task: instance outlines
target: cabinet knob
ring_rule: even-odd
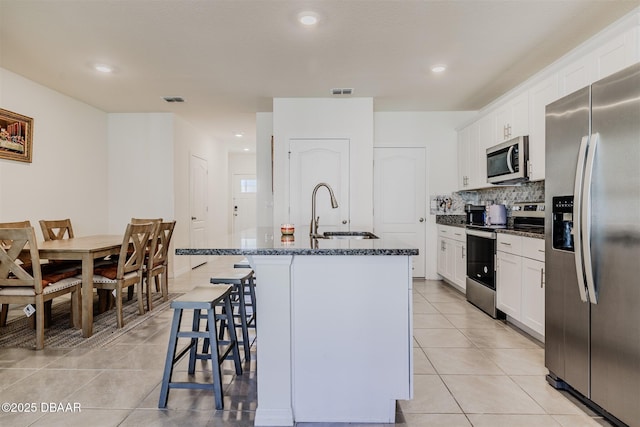
[[[422,216],[419,220],[420,223],[424,222],[425,220]]]
[[[347,224],[347,220],[343,220],[342,223],[343,224]]]

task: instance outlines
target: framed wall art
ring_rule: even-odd
[[[32,159],[32,143],[33,119],[29,117],[0,108],[0,159],[5,159],[31,163]]]

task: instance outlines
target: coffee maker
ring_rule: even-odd
[[[486,209],[485,205],[478,205],[468,204],[465,206],[466,218],[466,224],[474,226],[485,226],[486,222]]]

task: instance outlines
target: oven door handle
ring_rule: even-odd
[[[495,232],[485,231],[480,230],[466,229],[466,234],[469,235],[477,237],[486,238],[490,239],[495,240],[497,237]]]

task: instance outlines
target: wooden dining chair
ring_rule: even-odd
[[[158,228],[163,219],[161,218],[143,218],[131,217],[131,224],[139,224],[152,223],[156,227],[153,231],[146,250],[143,271],[143,275],[146,276],[146,270],[149,259],[149,255],[153,250],[151,246],[152,241],[157,240]],[[129,301],[133,295],[133,289],[129,287],[128,294]]]
[[[0,223],[0,228],[18,228],[31,227],[30,221],[26,220],[27,221],[9,222]],[[0,310],[0,324],[2,325],[6,324],[6,318],[9,308],[9,304],[2,304]],[[0,239],[0,246],[6,249],[11,246],[11,241],[6,242]],[[22,256],[21,262],[24,264],[30,262],[29,257]]]
[[[66,238],[73,238],[74,236],[73,230],[70,219],[65,219],[61,220],[41,220],[39,221],[43,236],[45,241],[54,240],[60,240]]]
[[[142,280],[145,255],[154,227],[153,223],[131,224],[127,225],[119,255],[117,264],[99,266],[94,269],[94,289],[115,291],[117,327],[121,329],[124,325],[122,306],[123,288],[135,287],[137,291],[139,313],[144,315],[144,308],[142,292]]]
[[[8,304],[35,304],[36,350],[44,349],[45,303],[59,296],[71,294],[71,322],[80,320],[81,294],[81,286],[82,280],[76,277],[78,271],[74,269],[45,272],[41,266],[34,228],[29,225],[16,228],[4,227],[5,223],[0,229],[0,284],[0,304],[2,304],[1,325],[6,326]]]
[[[163,301],[168,301],[168,252],[176,221],[162,222],[157,226],[155,238],[151,246],[150,251],[145,268],[144,281],[146,284],[146,301],[148,310],[152,309],[151,287],[153,281],[155,284],[156,292],[160,290]]]

